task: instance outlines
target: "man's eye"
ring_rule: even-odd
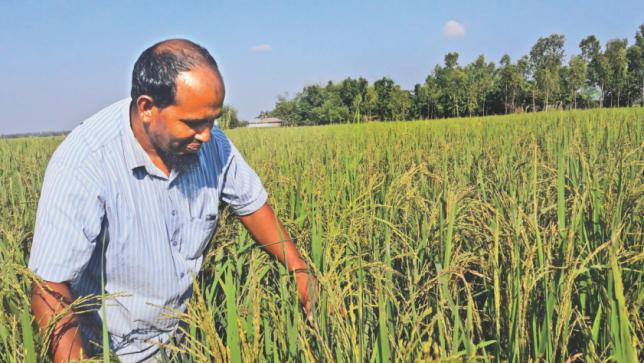
[[[186,120],[183,122],[192,127],[198,127],[203,126],[209,123],[209,120],[205,119],[206,120]]]

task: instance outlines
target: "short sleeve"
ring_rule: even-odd
[[[224,173],[221,196],[221,200],[228,204],[236,215],[247,215],[256,211],[266,203],[267,197],[267,193],[264,188],[260,179],[253,169],[248,165],[234,145],[230,144],[230,160]]]
[[[101,226],[104,214],[104,207],[95,183],[92,182],[78,170],[74,171],[67,167],[51,162],[46,171],[38,207],[34,235],[28,267],[42,279],[53,282],[75,281],[84,270],[91,257],[101,230]]]

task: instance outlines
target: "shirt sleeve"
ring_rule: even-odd
[[[83,271],[90,259],[95,247],[97,238],[101,231],[101,226],[104,214],[104,205],[97,190],[96,184],[78,170],[74,171],[56,163],[50,163],[46,171],[37,211],[35,230],[28,267],[37,275],[46,281],[57,282],[75,281]]]
[[[234,145],[230,142],[230,161],[224,175],[221,196],[221,200],[228,204],[236,215],[247,215],[256,211],[266,203],[267,197],[267,193],[264,188],[260,179],[253,169],[246,162]]]

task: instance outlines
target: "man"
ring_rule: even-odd
[[[200,269],[204,250],[215,231],[220,200],[229,205],[256,241],[294,273],[300,300],[309,313],[314,293],[306,264],[267,202],[267,194],[256,174],[222,132],[212,125],[222,112],[225,90],[217,64],[207,50],[187,40],[174,39],[161,42],[144,51],[134,65],[131,98],[105,108],[73,130],[52,156],[46,172],[39,204],[29,266],[44,282],[33,285],[32,308],[38,325],[43,330],[52,318],[78,297],[101,293],[103,276],[105,292],[119,295],[106,303],[106,317],[110,348],[124,362],[152,361],[159,352],[158,344],[167,341],[176,332],[178,321],[164,316],[168,309],[183,311],[191,294],[192,278]],[[69,311],[55,326],[51,348],[55,362],[77,359],[101,342],[102,318],[98,312],[76,315]]]

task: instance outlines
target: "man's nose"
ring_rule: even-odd
[[[211,137],[211,127],[204,127],[200,132],[196,134],[195,139],[203,143],[208,143]]]

